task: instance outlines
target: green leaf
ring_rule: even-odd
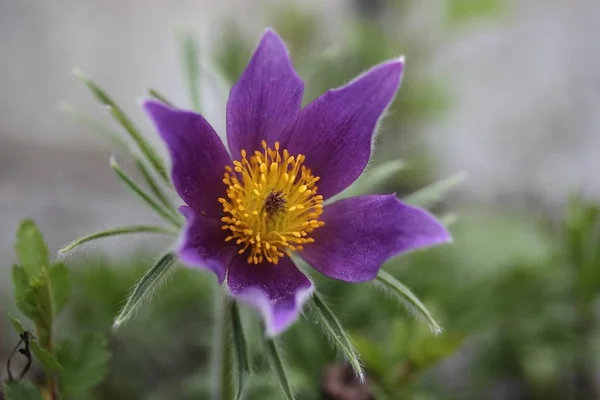
[[[454,213],[446,213],[440,217],[441,222],[447,227],[449,227],[455,223],[459,219],[458,214]]]
[[[505,9],[505,0],[488,0],[484,1],[478,0],[449,0],[447,11],[449,20],[454,23],[459,23],[476,18],[489,17],[495,16],[501,14]]]
[[[45,372],[48,373],[61,372],[62,368],[58,361],[55,358],[49,351],[39,346],[39,344],[35,341],[30,341],[30,347],[32,352],[36,358],[42,365]]]
[[[141,152],[150,164],[164,181],[170,185],[170,181],[165,166],[164,162],[155,150],[139,131],[134,124],[100,86],[89,77],[84,74],[79,70],[75,70],[74,73],[91,91],[98,101],[109,107],[109,110],[115,119],[126,131],[139,148]]]
[[[49,260],[48,249],[41,233],[33,220],[27,219],[21,222],[17,232],[17,242],[15,247],[18,258],[26,273],[30,281],[35,279],[42,275],[43,270],[49,266]]]
[[[114,157],[111,157],[110,162],[110,166],[117,174],[120,179],[143,201],[160,216],[173,225],[178,228],[181,226],[180,220],[171,212],[165,208],[155,200],[130,177],[125,173],[123,169],[119,166]]]
[[[111,357],[109,352],[106,338],[99,334],[93,334],[85,337],[81,342],[76,344],[70,341],[61,342],[57,347],[56,354],[58,361],[62,366],[62,370],[59,374],[61,390],[67,397],[78,398],[86,392],[94,387],[104,379],[108,372],[108,364]]]
[[[37,388],[29,381],[24,380],[17,382],[8,382],[4,384],[4,390],[3,392],[6,400],[43,400],[41,395]]]
[[[311,308],[319,326],[351,366],[360,381],[364,381],[365,377],[359,355],[350,338],[333,312],[329,308],[317,293],[314,293],[311,299]]]
[[[9,313],[9,317],[13,326],[17,332],[17,333],[21,334],[25,332],[26,330],[18,319],[14,316],[10,314]]]
[[[201,112],[201,106],[200,95],[198,53],[196,40],[192,36],[184,34],[180,34],[178,39],[181,47],[181,55],[185,84],[188,90],[189,97],[193,108],[196,112]]]
[[[128,226],[110,229],[104,231],[96,232],[78,239],[72,242],[59,250],[59,253],[66,253],[71,251],[77,247],[91,241],[98,239],[114,236],[125,234],[150,233],[157,233],[171,235],[177,235],[176,231],[161,226],[147,225],[135,225],[133,226]]]
[[[64,264],[54,264],[49,271],[49,281],[53,306],[53,316],[57,316],[65,307],[69,299],[71,289],[68,270]]]
[[[425,306],[412,291],[387,272],[383,270],[380,270],[375,282],[392,294],[398,297],[403,304],[411,311],[422,318],[428,323],[431,330],[436,335],[442,332],[442,328],[439,326]]]
[[[158,100],[167,105],[172,107],[174,106],[173,103],[166,99],[166,97],[161,94],[157,91],[153,89],[149,89],[148,92],[149,96],[150,96]]]
[[[236,385],[235,399],[240,400],[243,396],[244,389],[246,381],[250,373],[250,367],[247,344],[237,302],[232,300],[231,299],[229,306],[230,317],[232,326],[233,346],[233,369],[235,373],[235,387]]]
[[[282,397],[288,400],[294,400],[294,395],[285,370],[276,344],[273,339],[266,339],[264,341],[266,350],[265,354],[268,361],[277,381],[282,393]]]
[[[338,197],[336,195],[336,200],[370,193],[389,180],[405,168],[405,162],[400,160],[393,160],[367,171],[353,184]]]
[[[466,176],[466,172],[463,171],[425,187],[407,196],[403,199],[406,203],[423,207],[429,207],[442,200],[448,191],[465,180]]]
[[[115,320],[113,328],[116,329],[129,319],[133,314],[145,301],[149,300],[172,270],[172,267],[177,258],[174,253],[167,253],[151,268],[150,268],[134,286],[129,295],[125,305]]]
[[[155,196],[166,209],[172,213],[176,213],[173,203],[169,199],[169,198],[161,187],[159,183],[155,181],[155,179],[152,173],[146,166],[143,161],[136,157],[135,162],[143,177],[152,192]]]
[[[34,321],[42,318],[42,313],[38,306],[35,288],[30,284],[29,279],[25,270],[23,267],[15,265],[12,272],[15,298],[16,305],[22,313]]]
[[[99,120],[88,115],[84,112],[66,103],[62,103],[58,105],[60,110],[70,115],[75,120],[86,126],[94,132],[101,135],[103,137],[110,143],[116,147],[124,151],[131,152],[129,144],[122,138],[120,133],[103,121]]]

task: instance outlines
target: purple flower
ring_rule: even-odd
[[[240,80],[231,89],[227,107],[227,139],[231,156],[209,123],[198,113],[174,109],[155,101],[148,101],[143,105],[170,151],[172,162],[172,180],[176,190],[186,204],[179,209],[187,220],[178,249],[180,260],[187,265],[212,270],[222,284],[225,280],[231,295],[257,308],[264,318],[268,335],[277,335],[297,319],[302,306],[313,290],[312,282],[293,264],[290,254],[294,252],[325,276],[349,282],[361,282],[374,279],[383,262],[395,255],[418,248],[451,241],[448,231],[428,212],[402,203],[393,195],[369,195],[345,199],[326,206],[322,203],[351,185],[364,170],[370,158],[374,131],[380,118],[393,99],[400,85],[404,64],[402,58],[388,61],[374,67],[341,88],[330,90],[305,107],[301,107],[304,83],[294,70],[284,43],[275,32],[267,29]]]

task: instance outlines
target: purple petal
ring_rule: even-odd
[[[261,40],[240,80],[232,87],[227,106],[227,135],[229,147],[233,158],[239,156],[240,150],[245,149],[251,154],[256,150],[260,150],[261,140],[266,140],[270,146],[276,141],[285,142],[299,113],[301,105],[304,87],[304,83],[294,70],[287,50],[281,38],[271,30],[267,30]]]
[[[363,282],[375,278],[382,264],[392,256],[415,249],[451,241],[451,236],[443,225],[427,211],[404,204],[393,195],[370,195],[345,199],[326,206],[321,218],[326,224],[315,230],[312,236],[315,242],[298,253],[304,260],[324,275],[348,282]]]
[[[266,326],[266,335],[271,336],[278,335],[293,323],[299,316],[302,304],[307,300],[312,292],[312,282],[297,268],[289,257],[282,258],[277,265],[266,263],[255,265],[248,264],[244,256],[236,256],[228,269],[227,281],[230,293],[238,299],[256,308],[261,314]]]
[[[383,63],[362,74],[347,85],[327,92],[308,105],[301,111],[295,130],[286,147],[292,155],[303,154],[307,157],[304,165],[312,170],[314,175],[320,177],[319,193],[326,198],[333,196],[349,186],[362,173],[368,162],[371,152],[372,138],[378,121],[394,97],[399,87],[404,66],[403,58]]]
[[[237,251],[236,246],[225,242],[226,234],[220,229],[222,224],[219,220],[203,216],[190,207],[183,206],[178,209],[185,217],[187,222],[181,236],[178,248],[177,253],[181,262],[188,266],[210,270],[216,274],[220,283],[224,281],[225,275],[227,268]]]
[[[222,206],[217,200],[225,194],[225,186],[222,181],[225,167],[232,162],[221,140],[207,121],[199,114],[188,111],[176,110],[158,102],[149,100],[144,103],[144,108],[154,123],[160,135],[168,147],[172,161],[172,168],[171,177],[178,194],[186,203],[197,211],[212,217],[219,217],[222,213]]]

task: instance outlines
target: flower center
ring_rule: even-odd
[[[227,165],[223,181],[227,186],[227,198],[218,198],[226,215],[221,220],[224,224],[221,229],[231,231],[225,241],[235,240],[240,247],[239,255],[249,250],[248,264],[260,264],[265,260],[276,265],[285,254],[290,255],[292,251],[302,250],[305,244],[315,242],[308,235],[315,229],[325,224],[317,219],[323,211],[323,196],[316,194],[318,189],[315,185],[319,178],[312,175],[311,170],[302,165],[305,159],[304,155],[291,156],[285,148],[281,153],[279,141],[275,143],[275,149],[268,148],[266,142],[262,141],[263,152],[257,151],[248,158],[245,150],[241,150],[241,161],[233,161],[233,168]]]

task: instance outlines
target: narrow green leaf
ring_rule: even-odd
[[[273,372],[275,373],[275,377],[280,388],[282,393],[283,398],[287,400],[294,400],[293,392],[286,373],[285,369],[275,342],[273,339],[264,339],[266,351],[265,354]]]
[[[405,168],[405,162],[401,160],[393,160],[367,171],[353,184],[338,197],[336,195],[336,199],[340,199],[371,193],[380,186],[389,180]]]
[[[465,180],[466,176],[466,172],[463,171],[425,187],[407,196],[403,199],[406,203],[423,207],[429,207],[442,200],[448,191]]]
[[[60,103],[58,108],[62,111],[70,115],[75,120],[88,127],[88,128],[104,137],[110,143],[121,150],[131,152],[130,147],[126,141],[121,137],[120,133],[103,121],[99,120],[88,115],[84,112],[66,103]]]
[[[148,92],[149,96],[150,96],[158,100],[167,105],[172,107],[174,106],[173,103],[166,99],[167,98],[154,89],[149,89]]]
[[[108,364],[111,357],[108,348],[108,344],[106,339],[103,335],[97,334],[87,335],[80,343],[74,343],[70,341],[66,341],[59,343],[56,350],[56,354],[58,361],[62,367],[62,371],[59,372],[60,384],[61,389],[65,396],[69,398],[81,398],[83,394],[90,390],[102,381],[108,373]]]
[[[390,274],[383,270],[380,270],[375,282],[399,298],[402,303],[410,310],[422,318],[428,323],[431,330],[436,335],[442,332],[442,328],[439,326],[425,306],[412,291]]]
[[[130,177],[125,173],[123,169],[119,166],[114,157],[111,157],[110,162],[111,167],[128,187],[142,200],[160,216],[177,228],[181,227],[181,223],[179,219],[155,200]]]
[[[236,390],[234,399],[239,400],[242,398],[246,381],[250,373],[250,366],[248,352],[247,343],[241,319],[238,305],[236,301],[231,300],[229,306],[230,318],[232,327],[233,345],[233,364],[235,375],[235,384]]]
[[[125,305],[115,320],[113,328],[116,329],[129,319],[133,314],[145,301],[149,300],[172,270],[172,267],[177,258],[174,253],[167,253],[151,268],[148,270],[134,286],[129,295]]]
[[[159,183],[155,180],[154,176],[150,170],[146,166],[144,162],[136,157],[135,162],[143,177],[151,191],[164,207],[172,213],[176,213],[175,207],[167,195],[161,187]]]
[[[201,102],[200,97],[198,52],[196,40],[192,36],[184,34],[179,35],[179,40],[181,48],[181,54],[184,78],[188,93],[193,109],[199,113],[201,110]]]
[[[48,373],[61,372],[62,368],[58,361],[55,358],[49,351],[39,346],[39,344],[35,341],[30,341],[30,347],[33,353],[36,358],[42,365],[45,372]]]
[[[335,315],[329,308],[317,293],[314,293],[310,302],[319,326],[347,361],[361,382],[365,379],[364,371],[361,364],[360,357],[349,336],[342,326],[340,322]]]
[[[26,380],[22,380],[18,382],[7,382],[2,386],[4,386],[3,391],[6,400],[43,400],[41,395],[37,388],[33,384],[32,382]]]
[[[18,333],[20,334],[25,332],[26,330],[18,319],[14,316],[10,314],[9,313],[9,317],[13,326],[17,332]]]
[[[35,279],[42,275],[43,270],[49,266],[49,259],[48,250],[42,234],[33,220],[27,219],[21,222],[17,232],[17,242],[15,247],[18,258],[30,281]]]
[[[177,235],[176,231],[161,226],[147,225],[136,225],[132,226],[128,226],[110,229],[93,233],[89,235],[82,237],[72,242],[59,250],[59,253],[63,254],[71,251],[77,247],[88,242],[98,239],[125,234],[150,233],[156,233],[170,235]]]
[[[71,290],[69,275],[69,271],[64,264],[54,264],[49,271],[49,281],[53,307],[53,315],[55,316],[59,315],[66,305],[69,299]]]
[[[455,223],[458,219],[458,214],[454,213],[448,213],[441,216],[440,219],[445,226],[448,227],[449,227]]]
[[[121,109],[100,86],[89,77],[78,70],[74,70],[74,74],[88,87],[99,102],[109,107],[109,110],[115,119],[126,131],[139,148],[141,152],[150,164],[168,185],[170,182],[165,166],[164,162],[153,147],[149,143],[139,131],[132,121],[126,115]]]

